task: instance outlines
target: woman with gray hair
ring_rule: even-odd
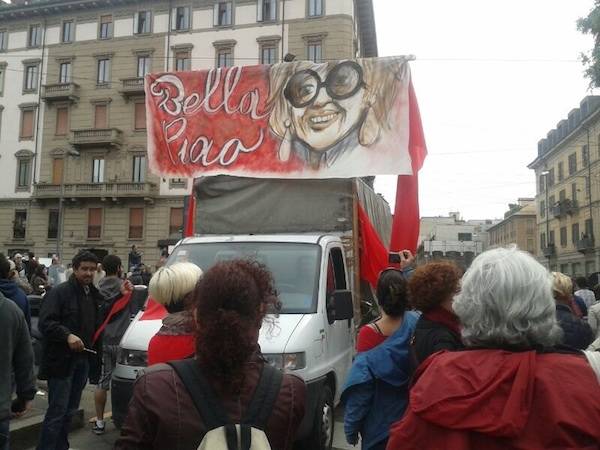
[[[596,448],[600,440],[600,375],[596,375],[590,363],[597,360],[590,354],[590,362],[579,351],[557,348],[562,333],[556,319],[551,274],[530,255],[515,248],[501,248],[488,251],[477,257],[463,278],[460,292],[454,300],[453,307],[462,324],[462,337],[469,350],[443,353],[424,362],[416,372],[408,409],[403,419],[392,427],[388,449],[471,449]]]

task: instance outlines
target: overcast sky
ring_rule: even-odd
[[[420,174],[420,207],[422,216],[445,215],[450,211],[460,211],[465,219],[501,218],[509,203],[519,198],[535,195],[534,173],[525,166],[536,158],[538,141],[590,93],[578,55],[593,45],[592,38],[576,31],[576,20],[590,10],[594,0],[374,0],[380,56],[414,54],[418,59],[410,64],[421,111],[429,155]],[[376,181],[377,191],[383,194],[394,208],[396,177],[381,176]]]

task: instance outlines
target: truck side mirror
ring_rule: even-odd
[[[352,297],[351,291],[347,290],[336,290],[327,298],[327,313],[329,325],[339,320],[349,320],[353,318],[354,313]]]

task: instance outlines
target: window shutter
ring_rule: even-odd
[[[34,111],[32,110],[22,111],[22,117],[21,138],[33,138],[33,133]]]
[[[88,238],[101,238],[102,220],[102,208],[89,208],[88,213]]]
[[[232,3],[231,1],[226,3],[226,25],[230,25],[233,23],[232,12]]]
[[[57,116],[56,131],[56,135],[63,135],[67,134],[68,124],[68,109],[65,107],[61,107],[56,109]]]
[[[218,26],[219,24],[219,3],[217,3],[214,5],[213,12],[213,16],[214,26]]]
[[[95,108],[95,120],[94,127],[98,129],[99,128],[107,128],[107,106],[105,105],[96,105]]]
[[[263,15],[264,7],[264,0],[258,0],[257,3],[257,20],[258,22],[262,22],[264,19]]]
[[[62,184],[63,177],[64,159],[62,158],[54,158],[52,164],[52,184],[58,185],[57,184]]]
[[[139,30],[138,31],[139,19],[139,12],[135,12],[137,13],[134,13],[134,28],[133,32],[134,34],[138,34]]]
[[[138,102],[140,103],[135,103],[135,109],[134,113],[135,117],[135,128],[136,130],[145,129],[146,127],[146,114],[145,103],[143,102]]]
[[[143,226],[144,208],[130,208],[130,216],[129,237],[134,239],[143,237]]]
[[[173,7],[175,8],[172,8],[171,17],[171,30],[176,30],[177,28],[177,7]]]
[[[183,227],[183,208],[171,208],[170,213],[170,218],[169,233],[170,235],[174,234],[178,234]]]

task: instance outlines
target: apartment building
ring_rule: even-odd
[[[184,197],[191,192],[192,180],[160,178],[147,170],[145,110],[143,78],[147,73],[171,70],[190,70],[278,62],[285,57],[317,61],[377,55],[372,0],[208,0],[134,1],[63,0],[21,1],[0,8],[0,88],[1,139],[0,180],[0,237],[5,252],[32,250],[41,256],[57,253],[67,258],[80,249],[89,249],[101,256],[113,252],[124,258],[133,244],[145,253],[144,261],[152,264],[159,258],[160,250],[176,242],[181,235],[184,212]]]
[[[600,190],[598,185],[600,174],[600,96],[587,96],[580,103],[579,107],[570,111],[567,118],[562,120],[538,142],[538,156],[528,167],[535,171],[537,188],[536,201],[537,209],[536,214],[537,232],[539,248],[538,257],[552,270],[557,270],[570,275],[588,275],[600,269],[600,254],[596,240],[598,230]]]
[[[494,247],[506,247],[511,245],[515,245],[522,250],[527,251],[533,255],[537,255],[536,211],[535,198],[519,198],[516,204],[509,205],[509,211],[506,212],[503,220],[488,229],[489,237],[489,246]]]

